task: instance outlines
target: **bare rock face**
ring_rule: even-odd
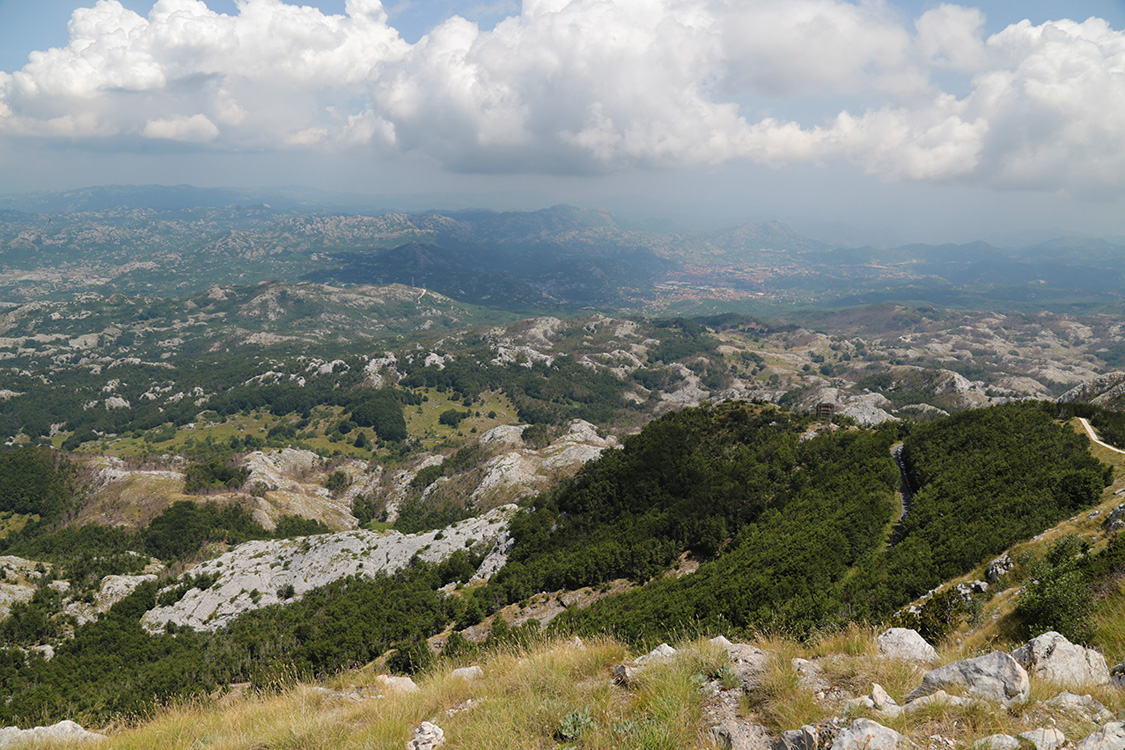
[[[928,662],[937,660],[938,655],[934,647],[924,640],[921,635],[912,629],[900,628],[891,628],[880,635],[877,640],[881,657],[905,661]]]
[[[569,424],[567,432],[550,445],[537,451],[521,448],[499,454],[485,464],[485,476],[471,495],[474,501],[496,496],[515,498],[543,490],[561,473],[572,472],[582,465],[599,457],[606,449],[618,447],[618,441],[612,436],[604,438],[599,435],[595,426],[583,420],[574,420]],[[515,429],[521,435],[526,426],[515,428],[495,428],[485,435],[491,443],[501,444],[515,437]]]
[[[1030,684],[1027,672],[1009,654],[999,651],[995,651],[987,655],[952,663],[926,673],[920,686],[906,696],[907,703],[931,694],[948,687],[956,687],[973,697],[997,702],[1005,706],[1027,702],[1030,694]]]
[[[907,743],[905,737],[894,730],[867,719],[860,718],[854,721],[845,729],[838,734],[832,745],[832,750],[897,750],[900,746],[905,747]]]
[[[1092,733],[1075,745],[1075,750],[1119,750],[1125,746],[1125,723],[1119,722],[1115,722],[1105,725],[1102,729]]]
[[[86,731],[79,725],[73,721],[65,720],[47,727],[37,727],[23,731],[17,727],[7,727],[0,729],[0,748],[13,748],[44,743],[87,743],[100,741],[106,738],[103,735]]]
[[[1072,687],[1084,687],[1108,684],[1110,680],[1109,670],[1102,654],[1094,650],[1073,644],[1059,633],[1052,631],[1035,638],[1012,653],[1012,657],[1032,675],[1039,679],[1045,679],[1060,685]]]
[[[360,530],[290,539],[247,542],[188,571],[191,576],[214,576],[215,580],[208,589],[191,588],[177,603],[152,609],[143,616],[142,624],[151,631],[163,629],[168,622],[201,631],[215,631],[245,612],[300,597],[309,591],[348,576],[372,577],[380,572],[392,573],[406,566],[415,554],[425,561],[438,562],[469,545],[482,544],[496,553],[498,545],[508,545],[507,526],[517,506],[507,504],[477,518],[464,520],[441,530],[409,535],[396,532],[380,533]]]

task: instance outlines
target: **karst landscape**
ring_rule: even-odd
[[[0,748],[179,750],[1125,750],[1125,31],[1125,6],[1105,0],[964,5],[912,0],[532,0],[405,2],[326,0],[71,0],[0,4]]]

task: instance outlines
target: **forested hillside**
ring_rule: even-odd
[[[62,610],[62,590],[91,591],[104,574],[137,572],[151,554],[172,565],[191,558],[216,539],[235,541],[324,530],[295,519],[268,533],[240,509],[177,504],[136,533],[96,526],[59,528],[46,523],[76,503],[69,464],[40,449],[25,449],[3,456],[0,480],[11,485],[26,477],[29,491],[13,497],[44,520],[8,537],[7,549],[51,563],[45,580],[67,581],[64,589],[44,585],[28,604],[17,604],[0,631],[0,689],[19,698],[0,706],[0,720],[11,723],[76,715],[101,721],[178,695],[197,694],[234,682],[267,683],[282,674],[318,676],[392,652],[391,667],[411,671],[431,658],[424,639],[472,625],[499,608],[543,591],[562,591],[629,578],[637,587],[557,618],[549,627],[563,633],[612,633],[636,643],[694,631],[740,634],[765,628],[802,634],[856,620],[879,622],[940,581],[1096,502],[1110,472],[1089,455],[1087,441],[1052,419],[1053,406],[1030,403],[977,410],[923,425],[898,424],[863,430],[844,420],[825,425],[767,404],[732,402],[671,413],[552,490],[529,501],[510,526],[515,542],[507,563],[487,584],[440,591],[444,585],[469,581],[481,559],[470,549],[437,564],[416,562],[398,574],[338,582],[303,598],[246,614],[215,634],[171,628],[154,636],[139,625],[144,612],[212,582],[187,576],[174,588],[146,582],[102,617],[82,624]],[[901,477],[890,450],[901,439],[915,492],[910,511],[889,545],[900,510],[895,491]],[[37,643],[55,643],[53,660],[21,650]],[[700,564],[694,573],[668,575],[684,561]],[[495,643],[512,636],[498,623],[491,637]],[[471,648],[461,636],[450,637],[456,648]]]

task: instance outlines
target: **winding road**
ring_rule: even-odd
[[[1125,450],[1117,448],[1101,440],[1097,435],[1095,431],[1086,419],[1081,417],[1078,417],[1079,422],[1081,423],[1091,440],[1095,443],[1105,448],[1118,453],[1125,454]]]

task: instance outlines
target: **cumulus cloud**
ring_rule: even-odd
[[[200,0],[159,0],[145,18],[109,0],[74,12],[67,47],[33,53],[24,69],[0,76],[0,132],[13,137],[158,138],[230,149],[326,149],[355,146],[420,154],[456,171],[476,172],[598,173],[628,168],[668,168],[746,160],[777,165],[847,159],[886,179],[958,181],[1003,188],[1101,192],[1125,190],[1125,34],[1098,20],[1016,24],[986,39],[981,10],[945,3],[909,21],[881,0],[524,0],[520,11],[487,30],[461,17],[448,18],[411,46],[399,37],[378,0],[349,0],[343,16],[273,0],[238,0],[238,15],[215,14]],[[838,109],[826,120],[786,113],[821,111],[833,101]]]
[[[287,4],[278,0],[240,0],[238,15],[217,14],[199,0],[158,0],[146,18],[125,8],[116,0],[99,0],[93,7],[76,9],[69,24],[70,41],[66,47],[31,53],[26,67],[0,79],[0,132],[29,136],[66,134],[75,137],[117,135],[219,143],[231,148],[281,148],[287,143],[308,144],[308,133],[321,128],[329,134],[318,142],[347,137],[349,116],[364,111],[363,90],[376,64],[402,56],[408,48],[388,22],[379,0],[348,0],[346,15],[326,15],[314,8]],[[68,134],[43,129],[42,124],[65,116],[80,122]]]

